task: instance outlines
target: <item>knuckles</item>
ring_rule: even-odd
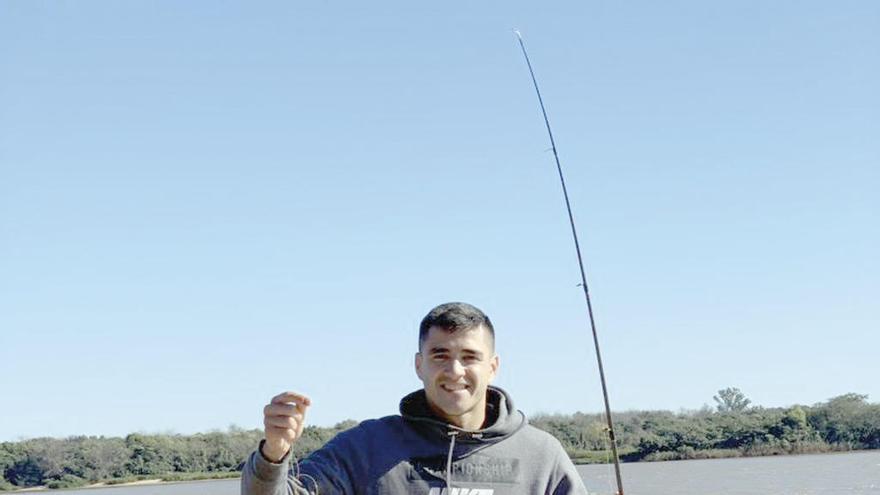
[[[288,405],[274,404],[269,404],[264,407],[263,412],[264,416],[293,416],[296,414],[296,410],[295,406]]]

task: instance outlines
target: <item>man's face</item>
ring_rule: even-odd
[[[495,377],[499,364],[499,357],[495,354],[491,336],[485,328],[481,326],[470,330],[461,330],[451,333],[436,327],[431,327],[415,358],[416,373],[423,382],[429,404],[434,412],[450,423],[466,429],[476,430],[481,428],[485,417],[487,387]]]

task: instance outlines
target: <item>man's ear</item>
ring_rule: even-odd
[[[492,358],[490,362],[491,374],[490,378],[490,382],[493,381],[497,374],[500,364],[500,358],[496,353]]]
[[[422,380],[422,369],[421,371],[422,363],[422,356],[420,352],[416,352],[414,358],[414,365],[416,373],[420,380],[421,378]]]

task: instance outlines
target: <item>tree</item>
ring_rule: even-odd
[[[16,462],[11,466],[7,467],[5,477],[14,485],[18,487],[31,487],[41,485],[44,479],[42,469],[37,461],[29,456]]]
[[[751,403],[751,400],[747,398],[740,389],[734,387],[730,387],[718,391],[718,395],[712,397],[717,404],[717,408],[719,412],[742,412],[746,410]]]
[[[843,445],[853,448],[870,448],[880,445],[880,407],[867,402],[867,395],[848,393],[828,400],[827,402],[818,404],[812,408],[808,416],[809,423],[818,431],[825,441],[829,443]]]

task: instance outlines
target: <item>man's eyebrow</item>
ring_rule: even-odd
[[[448,353],[450,349],[443,347],[432,347],[428,352],[429,354]]]
[[[481,357],[484,355],[481,351],[469,349],[465,349],[461,352],[464,354],[475,355],[473,356]]]

